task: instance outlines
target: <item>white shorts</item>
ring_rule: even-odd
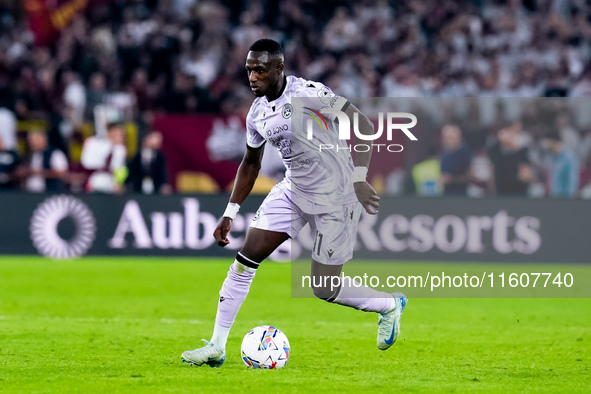
[[[320,263],[328,265],[341,265],[352,259],[356,239],[357,227],[363,206],[357,202],[327,208],[328,212],[320,214],[309,214],[304,212],[295,204],[291,200],[286,192],[280,186],[275,186],[263,202],[257,211],[250,227],[271,231],[287,233],[293,239],[305,225],[309,222],[314,238],[314,244],[311,258]]]

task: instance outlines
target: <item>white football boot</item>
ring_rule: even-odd
[[[381,350],[386,350],[392,346],[400,334],[400,328],[401,316],[407,304],[408,300],[404,294],[400,292],[396,292],[392,294],[395,301],[395,308],[385,313],[380,313],[378,324],[379,326],[377,340],[377,347]]]
[[[212,367],[219,368],[225,362],[225,351],[220,347],[202,338],[202,341],[206,344],[204,347],[183,352],[181,356],[182,361],[186,362],[192,365],[199,366],[206,364]]]

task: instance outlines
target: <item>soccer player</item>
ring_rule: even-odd
[[[220,367],[225,360],[225,349],[228,336],[238,311],[246,297],[259,264],[288,238],[294,238],[305,224],[309,223],[315,235],[315,246],[312,255],[311,269],[312,283],[320,283],[315,278],[339,276],[344,263],[352,258],[357,226],[362,207],[370,214],[376,214],[379,207],[379,198],[375,190],[365,180],[372,152],[356,153],[354,164],[345,141],[339,139],[337,131],[337,116],[325,115],[327,130],[316,133],[324,147],[338,147],[342,149],[314,149],[296,133],[302,134],[304,117],[297,114],[292,103],[301,99],[317,108],[305,108],[318,115],[323,110],[340,110],[353,119],[357,111],[359,133],[373,135],[373,125],[365,115],[343,97],[337,96],[323,84],[284,74],[284,57],[280,44],[270,39],[262,39],[255,42],[250,48],[245,65],[251,89],[256,97],[247,116],[247,150],[237,173],[229,203],[214,233],[218,245],[225,246],[229,243],[227,237],[240,206],[249,194],[258,175],[265,144],[269,144],[278,149],[287,170],[285,178],[273,188],[260,207],[250,227],[243,246],[230,269],[220,291],[215,325],[211,341],[203,340],[206,346],[182,353],[182,360],[194,365],[206,364],[212,367]],[[394,343],[400,332],[400,319],[408,299],[400,292],[391,294],[380,292],[350,280],[343,280],[340,287],[334,291],[323,285],[312,285],[315,296],[329,302],[379,314],[377,344],[379,349],[386,350]]]

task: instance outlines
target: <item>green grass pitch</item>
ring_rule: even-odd
[[[4,257],[0,258],[0,392],[191,392],[214,393],[239,392],[562,392],[590,392],[591,299],[411,299],[403,317],[401,338],[390,350],[383,352],[376,349],[377,316],[312,299],[290,299],[290,268],[288,264],[264,263],[257,274],[249,296],[239,314],[228,344],[226,364],[220,369],[191,367],[179,360],[182,351],[200,346],[200,338],[210,338],[216,308],[217,294],[230,262],[226,260],[200,259],[88,258],[76,261],[59,262],[33,257]],[[283,370],[248,370],[238,354],[242,337],[251,328],[261,324],[272,324],[284,331],[292,344],[292,358]]]

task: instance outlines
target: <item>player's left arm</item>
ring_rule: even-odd
[[[355,157],[354,161],[355,169],[353,182],[356,195],[358,199],[365,209],[370,214],[377,214],[378,212],[380,198],[374,188],[366,181],[366,177],[372,155],[372,150],[365,152],[355,152]],[[353,120],[353,113],[358,112],[358,120],[359,132],[364,135],[374,135],[374,126],[367,116],[352,104],[350,103],[345,111],[349,118]],[[354,144],[364,144],[368,142],[359,139],[354,132]]]

